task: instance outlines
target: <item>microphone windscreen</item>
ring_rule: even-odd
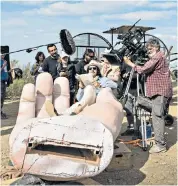
[[[64,30],[61,30],[59,35],[60,37],[61,45],[63,49],[66,54],[70,55],[74,54],[76,50],[75,43],[72,36],[68,30],[66,29],[62,29]]]

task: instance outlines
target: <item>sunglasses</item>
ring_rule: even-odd
[[[86,55],[89,56],[87,57],[94,58],[95,56]]]
[[[89,67],[89,70],[97,70],[97,67]]]

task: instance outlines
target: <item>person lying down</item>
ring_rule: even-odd
[[[84,67],[87,72],[87,74],[78,75],[77,73],[76,78],[79,82],[79,87],[78,91],[76,95],[77,102],[60,114],[65,115],[77,114],[80,112],[87,106],[89,106],[95,103],[96,102],[96,98],[101,89],[106,88],[116,89],[117,87],[117,83],[113,81],[106,77],[102,77],[100,73],[101,67],[100,63],[95,60],[92,60],[91,62]],[[49,101],[47,102],[46,103],[46,107],[47,109],[53,111],[51,103]],[[54,114],[55,113],[51,114],[54,115]]]

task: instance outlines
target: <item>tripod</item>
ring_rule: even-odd
[[[134,125],[134,140],[142,138],[141,139],[142,144],[141,146],[144,151],[148,150],[147,149],[147,124],[146,117],[148,116],[147,112],[148,113],[144,108],[137,105],[136,103],[137,99],[136,98],[141,95],[144,96],[145,96],[146,93],[145,88],[145,76],[142,84],[139,80],[140,76],[137,72],[137,93],[136,97],[133,97],[133,107]],[[126,88],[122,98],[120,100],[122,103],[123,107],[124,107],[128,98],[129,91],[131,83],[134,73],[134,69],[132,69],[130,73],[130,74]]]

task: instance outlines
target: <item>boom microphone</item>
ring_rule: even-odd
[[[70,55],[74,54],[76,50],[75,43],[73,39],[71,34],[70,33],[67,29],[62,29],[64,30],[61,30],[59,35],[60,37],[60,41],[58,42],[52,43],[55,44],[61,43],[61,45],[63,49],[66,54]],[[49,44],[44,44],[46,45],[41,45],[29,48],[19,50],[11,52],[8,51],[7,53],[3,53],[3,55],[8,55],[14,53],[25,51],[29,53],[35,50],[36,50],[41,47],[47,46]]]
[[[72,36],[68,30],[66,29],[62,29],[64,30],[61,30],[59,35],[60,37],[61,45],[63,49],[66,54],[70,55],[74,54],[76,50],[75,43]]]

